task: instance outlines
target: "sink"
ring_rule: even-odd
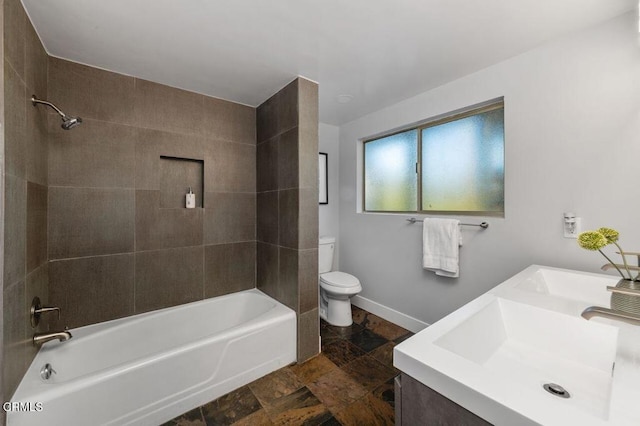
[[[565,403],[602,419],[608,418],[609,404],[618,333],[618,328],[589,322],[584,320],[501,298],[496,298],[487,305],[435,340],[434,344],[470,361],[511,383],[509,392],[516,392],[521,388],[544,394],[543,385],[549,383],[559,384],[571,395]]]
[[[588,321],[581,317],[582,310],[591,305],[609,307],[610,294],[605,288],[618,282],[615,276],[532,265],[394,347],[394,366],[404,373],[489,422],[498,425],[551,425],[640,426],[640,341],[640,327],[604,318],[594,318]],[[562,398],[543,387],[549,384],[559,385],[570,394],[570,398]]]
[[[601,274],[594,274],[579,272],[562,270],[553,268],[530,268],[526,269],[533,272],[516,284],[512,287],[521,290],[534,292],[570,300],[582,302],[588,305],[597,305],[607,307],[610,305],[610,298],[611,294],[606,290],[606,286],[614,286],[618,282],[619,278],[606,276]]]

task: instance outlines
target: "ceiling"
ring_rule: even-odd
[[[252,106],[259,105],[298,75],[320,83],[320,120],[325,123],[339,125],[526,51],[548,40],[611,18],[633,9],[638,0],[270,0],[81,0],[22,0],[49,55]],[[354,98],[348,103],[337,102],[338,95],[350,95]]]

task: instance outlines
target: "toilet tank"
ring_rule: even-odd
[[[320,274],[328,272],[332,270],[333,257],[335,245],[335,237],[319,237],[319,249],[318,253],[319,265],[319,272]]]

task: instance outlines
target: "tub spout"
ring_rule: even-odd
[[[631,313],[624,312],[602,307],[594,306],[590,306],[581,313],[582,317],[588,320],[592,318],[597,316],[620,321],[628,323],[634,325],[640,325],[640,315],[636,315]]]
[[[67,341],[73,337],[70,332],[66,330],[63,331],[53,332],[39,333],[35,333],[33,337],[33,344],[36,346],[40,346],[45,343],[49,341],[57,339],[61,342]]]

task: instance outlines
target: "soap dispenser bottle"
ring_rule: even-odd
[[[193,192],[191,187],[189,187],[189,191],[186,195],[186,208],[195,208],[196,206],[195,195]]]

